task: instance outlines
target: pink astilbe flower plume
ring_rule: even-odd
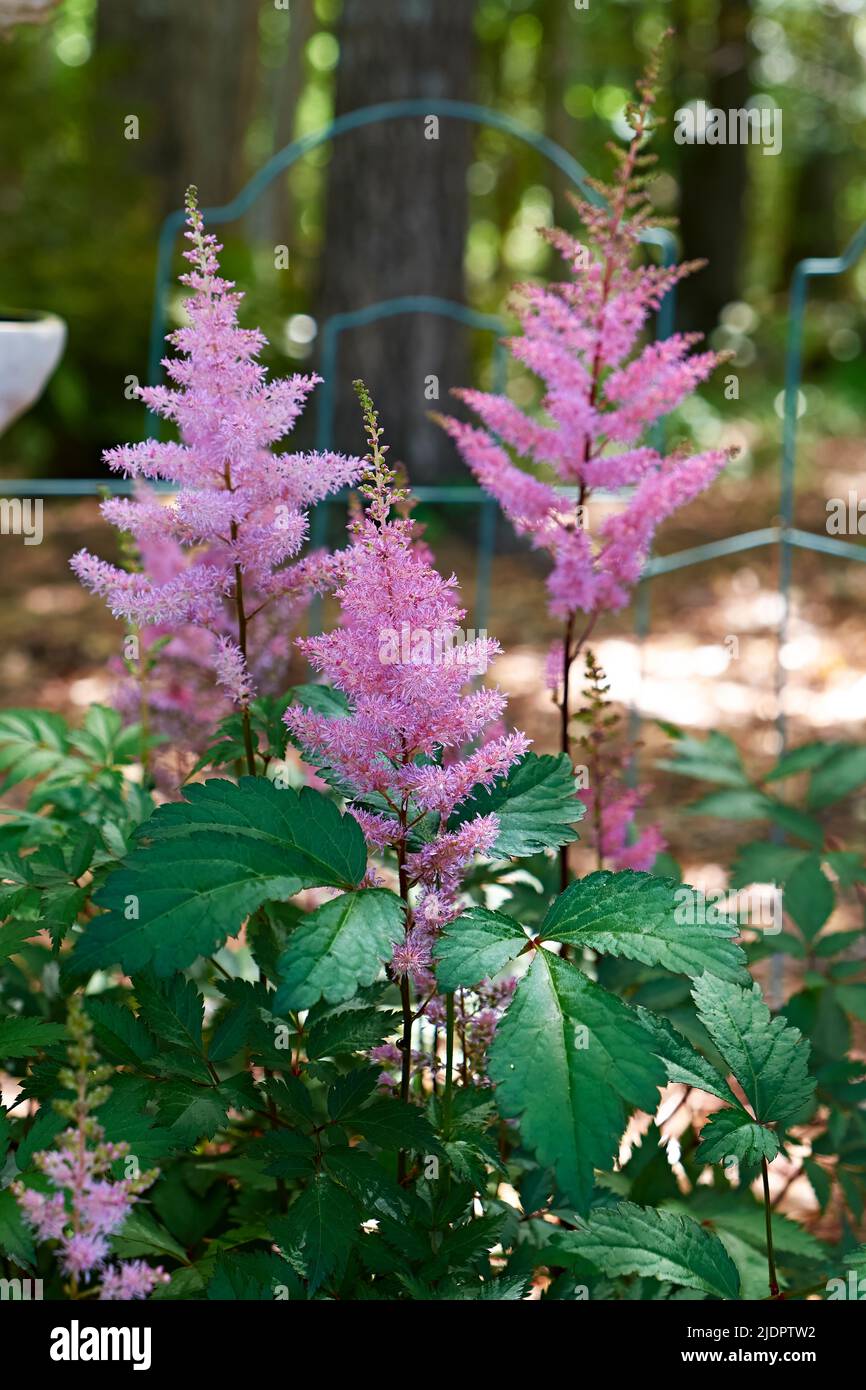
[[[633,135],[627,149],[610,146],[618,164],[611,184],[592,182],[604,201],[599,205],[573,198],[589,237],[588,247],[560,229],[541,232],[565,260],[571,276],[561,283],[519,286],[515,307],[523,333],[507,341],[513,357],[541,380],[541,419],[528,416],[504,396],[471,390],[455,392],[477,415],[480,425],[438,416],[481,486],[496,498],[516,530],[552,559],[547,584],[551,614],[563,623],[563,634],[548,658],[547,680],[560,708],[561,750],[569,752],[570,680],[572,667],[600,614],[626,606],[644,568],[659,524],[709,486],[727,461],[728,451],[717,449],[691,456],[679,451],[666,456],[644,440],[649,430],[706,380],[725,354],[692,351],[700,335],[675,334],[663,341],[640,343],[646,322],[675,284],[703,264],[699,261],[664,267],[638,264],[639,240],[646,226],[660,224],[647,195],[645,168],[656,159],[643,149],[652,129],[659,56],[655,55],[638,87],[639,99],[627,112]],[[598,491],[634,490],[593,532],[587,527],[588,503]],[[567,883],[567,849],[561,851],[563,886]],[[576,505],[562,494],[565,486],[576,490]]]
[[[492,853],[500,828],[497,815],[476,815],[449,827],[450,817],[479,784],[489,787],[523,757],[530,741],[521,733],[489,732],[502,716],[506,701],[498,689],[471,689],[473,672],[486,668],[499,651],[498,643],[482,634],[475,638],[467,661],[465,644],[454,643],[465,611],[458,605],[456,577],[442,577],[432,566],[426,547],[417,545],[417,526],[402,506],[406,493],[396,486],[372,402],[362,383],[357,383],[370,447],[360,491],[365,501],[363,513],[350,523],[351,544],[336,557],[341,626],[321,635],[295,640],[314,668],[347,699],[347,713],[338,718],[292,704],[283,717],[307,759],[340,785],[372,851],[393,853],[397,859],[400,893],[407,905],[405,938],[395,947],[390,972],[401,981],[404,1017],[401,1090],[408,1097],[413,1016],[410,1004],[410,982],[428,996],[435,992],[430,955],[438,927],[458,914],[461,877],[474,856]]]
[[[405,851],[402,866],[408,881],[447,896],[457,886],[462,869],[476,853],[490,851],[499,827],[495,816],[475,817],[451,833],[444,827],[450,815],[478,784],[488,786],[505,775],[529,747],[521,732],[484,739],[485,729],[502,715],[506,698],[496,689],[467,690],[480,663],[485,668],[500,650],[497,641],[480,634],[470,646],[455,641],[466,611],[458,606],[456,577],[442,578],[431,565],[426,549],[416,546],[416,523],[396,509],[406,494],[395,486],[369,396],[360,388],[371,445],[361,491],[366,503],[363,515],[349,524],[353,543],[334,560],[340,570],[336,594],[341,606],[341,626],[320,635],[296,640],[313,667],[348,699],[350,710],[345,718],[334,718],[293,704],[284,716],[291,733],[306,750],[352,788],[351,805],[373,850],[401,843]],[[418,850],[410,850],[410,828],[430,815],[439,817],[439,827]],[[411,645],[392,639],[405,631],[412,635]]]
[[[171,385],[139,389],[140,400],[177,427],[179,442],[143,441],[107,451],[108,467],[140,482],[135,499],[111,499],[102,504],[103,516],[135,541],[141,562],[138,573],[112,566],[82,550],[71,559],[72,568],[85,585],[105,599],[114,614],[137,629],[159,628],[180,640],[167,646],[165,659],[186,667],[200,667],[202,652],[190,633],[206,633],[211,688],[215,680],[243,712],[258,689],[271,687],[279,667],[283,675],[289,654],[288,636],[323,576],[315,557],[296,559],[307,537],[307,507],[357,479],[362,461],[331,453],[275,453],[274,446],[290,433],[319,377],[310,374],[270,380],[258,357],[267,342],[259,330],[240,327],[237,316],[241,295],[219,273],[219,243],[205,231],[193,188],[187,198],[188,273],[180,278],[188,288],[187,324],[168,337],[179,354],[163,362]],[[178,490],[167,506],[145,485],[149,479],[175,484]]]
[[[79,1297],[80,1285],[98,1277],[100,1300],[126,1300],[146,1298],[158,1283],[169,1281],[161,1267],[152,1267],[141,1260],[109,1264],[110,1237],[120,1232],[139,1195],[154,1183],[158,1169],[118,1180],[111,1177],[111,1165],[128,1154],[128,1144],[108,1142],[93,1112],[106,1100],[110,1089],[103,1084],[113,1069],[99,1064],[88,1019],[78,998],[74,996],[69,1003],[68,1026],[72,1041],[68,1049],[69,1066],[59,1072],[59,1083],[72,1093],[72,1099],[55,1101],[55,1108],[72,1123],[56,1140],[56,1148],[37,1152],[33,1161],[56,1190],[47,1194],[18,1182],[11,1186],[23,1216],[39,1241],[57,1241],[55,1254],[73,1297]]]

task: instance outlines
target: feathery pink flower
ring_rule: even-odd
[[[179,442],[145,441],[107,451],[108,467],[131,478],[175,484],[179,490],[165,505],[144,486],[133,499],[110,499],[101,506],[105,519],[133,537],[142,555],[143,571],[134,574],[81,551],[70,562],[81,582],[106,600],[114,615],[136,626],[183,636],[192,627],[207,635],[206,667],[235,702],[246,703],[259,685],[282,684],[290,649],[286,640],[322,574],[321,566],[294,560],[307,538],[307,507],[358,479],[362,461],[332,453],[279,453],[273,447],[291,431],[320,377],[295,374],[287,379],[270,379],[258,358],[267,341],[259,331],[240,327],[237,317],[241,295],[219,273],[219,243],[205,231],[192,189],[187,201],[188,273],[180,278],[191,292],[185,304],[188,322],[168,338],[180,355],[164,360],[170,385],[139,389],[139,399],[178,428]],[[198,693],[207,679],[195,681],[184,651],[169,646],[159,659],[181,671]]]
[[[112,1069],[98,1065],[89,1022],[78,998],[70,1000],[68,1025],[72,1040],[69,1050],[70,1065],[59,1073],[62,1086],[73,1093],[73,1100],[55,1102],[56,1108],[73,1122],[55,1141],[56,1148],[35,1153],[33,1162],[58,1190],[45,1195],[18,1182],[11,1185],[23,1217],[39,1241],[56,1241],[59,1266],[76,1284],[98,1275],[102,1282],[101,1298],[145,1297],[154,1284],[165,1277],[161,1269],[153,1270],[138,1261],[134,1270],[122,1263],[109,1267],[109,1238],[122,1228],[139,1194],[147,1189],[158,1175],[156,1169],[131,1178],[113,1179],[110,1175],[112,1163],[128,1154],[128,1144],[105,1142],[104,1131],[92,1113],[109,1093],[103,1083]]]
[[[488,786],[504,775],[526,752],[529,740],[520,732],[485,734],[491,724],[500,720],[506,701],[501,692],[491,688],[471,689],[472,670],[496,657],[499,644],[483,635],[463,647],[452,644],[465,613],[458,603],[456,578],[439,576],[417,539],[415,522],[395,510],[402,498],[376,438],[361,489],[367,503],[362,517],[351,523],[351,545],[339,556],[336,594],[341,608],[341,624],[329,632],[296,641],[314,668],[349,699],[349,711],[341,718],[291,705],[283,718],[310,762],[328,769],[352,789],[348,803],[373,851],[401,847],[407,885],[421,890],[413,926],[395,952],[393,969],[418,978],[427,968],[434,929],[457,911],[456,896],[463,870],[476,854],[490,854],[498,835],[498,817],[477,815],[449,830],[449,818],[479,784]],[[428,659],[418,660],[418,647],[389,639],[404,632],[436,639],[420,645]],[[418,827],[420,846],[409,835],[409,826]]]
[[[449,418],[439,418],[481,486],[497,499],[517,531],[551,556],[552,569],[548,582],[551,612],[561,619],[623,607],[641,574],[659,523],[713,482],[728,456],[719,449],[693,458],[666,459],[642,439],[649,429],[693,392],[722,359],[715,352],[691,353],[700,335],[678,334],[639,346],[640,334],[668,291],[699,263],[663,267],[635,264],[640,235],[653,213],[633,180],[654,96],[644,85],[634,136],[601,207],[575,199],[593,249],[558,229],[542,231],[570,268],[570,278],[544,286],[518,286],[515,305],[523,334],[506,342],[513,356],[539,378],[544,387],[539,418],[528,415],[506,397],[475,390],[455,392],[480,420],[480,428]],[[637,490],[594,536],[586,530],[586,505],[597,491],[614,492],[630,487]],[[564,485],[577,486],[577,508],[556,490]]]
[[[597,204],[574,199],[588,236],[588,246],[560,229],[542,231],[568,267],[568,278],[549,284],[516,286],[514,305],[522,333],[506,341],[514,359],[537,377],[543,387],[538,415],[526,414],[505,396],[473,390],[455,392],[481,424],[439,417],[479,484],[497,500],[517,532],[551,557],[547,583],[550,613],[564,623],[563,640],[550,652],[544,674],[560,708],[564,747],[568,742],[570,672],[599,614],[625,607],[644,570],[660,523],[710,485],[727,461],[726,451],[714,450],[691,457],[665,456],[645,438],[654,425],[695,391],[722,359],[715,352],[692,352],[700,335],[676,333],[662,341],[640,342],[650,316],[677,282],[698,267],[699,262],[662,267],[637,263],[641,234],[655,220],[640,168],[654,158],[642,152],[651,127],[659,60],[653,58],[639,87],[640,101],[630,109],[632,139],[620,158],[611,185],[595,185],[605,195]],[[624,791],[606,808],[608,857],[622,863],[652,860],[660,835],[647,832],[626,851],[627,824],[637,805],[633,792]],[[632,488],[617,510],[591,531],[589,505],[597,493],[619,493]],[[567,879],[567,849],[562,850],[562,868]]]

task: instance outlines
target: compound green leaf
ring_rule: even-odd
[[[460,805],[447,824],[452,830],[475,816],[496,813],[501,827],[493,851],[505,856],[525,857],[546,849],[557,848],[578,838],[573,826],[585,815],[585,805],[576,795],[574,770],[567,754],[540,756],[530,752],[502,779],[489,788],[479,786],[474,789],[472,796]]]
[[[526,933],[515,919],[504,914],[477,907],[470,909],[446,926],[436,945],[437,967],[437,980],[442,990],[451,991],[459,987],[471,987],[483,979],[494,976],[523,951],[529,941]]]
[[[700,1136],[699,1158],[708,1163],[720,1163],[724,1165],[732,1158],[749,1168],[757,1167],[763,1158],[770,1162],[779,1154],[781,1146],[778,1136],[775,1132],[756,1122],[746,1113],[739,1108],[715,1112],[702,1128]]]
[[[698,1290],[720,1299],[738,1299],[741,1284],[736,1267],[719,1239],[690,1218],[662,1209],[645,1208],[624,1201],[612,1207],[596,1211],[577,1230],[555,1238],[555,1247],[585,1258],[610,1277],[634,1274]]]
[[[323,998],[330,1003],[340,1003],[352,997],[359,988],[373,983],[402,933],[404,922],[404,906],[399,897],[384,889],[371,888],[344,894],[323,904],[305,917],[292,933],[279,963],[279,983],[274,1004],[276,1013],[307,1009]]]
[[[616,873],[600,870],[572,883],[552,904],[541,926],[541,936],[658,966],[695,977],[708,969],[723,978],[740,979],[744,976],[745,955],[733,940],[738,930],[734,922],[712,922],[703,897],[693,888],[645,873],[628,870]]]
[[[692,991],[700,1017],[713,1042],[742,1088],[759,1123],[785,1123],[808,1112],[814,1098],[815,1081],[808,1071],[810,1048],[800,1031],[780,1016],[772,1017],[756,983],[749,990],[706,974],[695,983]]]
[[[505,1118],[520,1118],[523,1138],[543,1166],[554,1168],[561,1189],[580,1211],[587,1211],[593,1187],[593,1169],[610,1167],[626,1123],[628,1105],[654,1112],[658,1099],[657,1087],[665,1083],[664,1067],[652,1050],[652,1040],[630,1008],[560,957],[539,949],[495,1035],[490,1054],[490,1075],[497,1084],[495,1102]]]
[[[354,887],[366,869],[366,852],[361,828],[351,816],[342,816],[333,801],[311,789],[278,789],[265,778],[243,778],[237,785],[218,778],[185,788],[186,801],[163,804],[137,832],[138,845],[122,868],[111,875],[94,900],[108,911],[90,923],[72,955],[71,970],[76,975],[119,962],[129,974],[149,968],[159,975],[169,975],[192,964],[199,955],[210,954],[239,931],[245,918],[268,900],[283,901],[312,886]]]

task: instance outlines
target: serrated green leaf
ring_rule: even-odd
[[[165,981],[143,975],[137,976],[133,983],[143,1018],[154,1035],[164,1041],[200,1054],[203,1046],[202,1032],[204,1013],[204,1000],[193,982],[178,973]]]
[[[370,1007],[355,1007],[349,1006],[335,1011],[319,1021],[311,1028],[306,1040],[307,1057],[313,1060],[359,1051],[367,1051],[382,1042],[387,1036],[395,1031],[397,1015],[393,1012]]]
[[[278,1297],[299,1298],[303,1296],[302,1286],[295,1272],[288,1263],[273,1252],[260,1250],[251,1252],[222,1251],[217,1258],[213,1275],[207,1286],[207,1299],[222,1301],[271,1301]]]
[[[326,1171],[347,1190],[360,1205],[363,1219],[372,1219],[383,1213],[396,1220],[404,1218],[408,1212],[408,1204],[399,1186],[383,1169],[372,1155],[359,1148],[340,1147],[327,1150],[324,1161]]]
[[[346,695],[334,687],[324,684],[307,683],[292,687],[290,702],[330,718],[346,716],[350,710],[350,705]]]
[[[112,1252],[122,1259],[162,1256],[170,1256],[182,1263],[187,1263],[186,1251],[153,1217],[141,1203],[137,1203],[128,1216],[121,1231],[111,1239]]]
[[[391,955],[393,946],[403,933],[406,909],[398,896],[384,889],[372,888],[343,894],[305,916],[293,932],[279,963],[279,981],[273,1010],[281,1014],[309,1008],[323,998],[330,1003],[341,1003],[354,996],[359,987],[372,984]]]
[[[250,1041],[250,1035],[255,1023],[255,1015],[249,1010],[236,1006],[223,1014],[210,1040],[207,1051],[208,1059],[213,1063],[219,1063],[230,1059]]]
[[[699,1290],[719,1299],[738,1299],[740,1283],[736,1267],[719,1239],[691,1219],[663,1209],[644,1208],[624,1202],[594,1212],[578,1229],[555,1238],[555,1248],[582,1256],[610,1277],[636,1274]]]
[[[471,987],[486,978],[494,976],[523,951],[529,939],[518,922],[504,914],[474,906],[446,925],[436,944],[437,978],[441,990],[452,991],[460,986]]]
[[[457,1226],[452,1226],[444,1234],[436,1256],[425,1266],[425,1277],[435,1279],[455,1270],[472,1268],[483,1262],[489,1271],[489,1251],[499,1242],[506,1217],[497,1213],[490,1213]]]
[[[482,1284],[476,1296],[479,1301],[495,1300],[500,1301],[520,1301],[527,1295],[531,1282],[531,1276],[511,1275],[507,1271],[497,1277],[489,1279]]]
[[[640,1005],[634,1005],[634,1012],[652,1039],[652,1049],[665,1065],[669,1080],[705,1091],[735,1106],[739,1106],[739,1102],[727,1082],[717,1071],[710,1061],[703,1057],[669,1020]]]
[[[692,887],[627,869],[618,873],[600,871],[573,882],[552,904],[540,928],[542,937],[597,950],[607,955],[622,956],[693,977],[709,969],[724,978],[743,979],[745,954],[732,940],[739,930],[734,923],[707,923],[700,898]]]
[[[261,1142],[261,1149],[267,1160],[265,1172],[272,1176],[291,1179],[304,1178],[314,1172],[315,1166],[316,1147],[311,1138],[297,1131],[282,1129],[264,1137]]]
[[[359,1236],[360,1217],[355,1203],[346,1190],[322,1173],[303,1191],[286,1218],[273,1219],[271,1229],[274,1240],[295,1268],[303,1269],[311,1295],[332,1275],[338,1275],[345,1267],[351,1247]]]
[[[23,945],[39,931],[41,924],[33,921],[27,920],[23,921],[10,921],[0,928],[0,961],[3,961],[18,953]]]
[[[19,1171],[24,1171],[29,1168],[36,1153],[44,1149],[50,1148],[55,1138],[68,1125],[68,1120],[59,1114],[52,1108],[42,1108],[24,1136],[17,1145],[15,1160]]]
[[[5,1018],[0,1018],[0,1058],[9,1057],[25,1057],[66,1037],[66,1026],[30,1017],[10,1016]]]
[[[807,941],[811,941],[825,924],[835,908],[835,896],[833,888],[822,869],[819,855],[806,855],[788,876],[784,886],[783,903],[784,909],[800,929]]]
[[[808,1070],[810,1047],[799,1031],[780,1016],[772,1017],[757,983],[749,990],[708,975],[696,981],[692,991],[700,1017],[712,1040],[742,1088],[759,1123],[783,1123],[802,1116],[814,1100],[815,1082]]]
[[[427,1118],[419,1107],[399,1100],[379,1098],[347,1120],[349,1128],[380,1148],[394,1150],[404,1149],[430,1154],[441,1152],[441,1146]]]
[[[69,967],[76,976],[118,961],[131,975],[148,968],[164,977],[191,964],[199,955],[212,953],[239,930],[245,918],[268,900],[288,899],[305,888],[317,886],[354,887],[366,871],[366,851],[361,828],[351,816],[343,816],[331,800],[309,788],[277,790],[266,778],[242,778],[238,785],[218,779],[185,787],[186,801],[162,804],[137,832],[139,843],[124,867],[111,875],[94,900],[108,912],[92,920],[77,945]]]
[[[546,849],[557,848],[578,838],[573,826],[585,815],[585,805],[576,795],[574,770],[567,754],[540,756],[530,752],[502,779],[489,788],[477,786],[470,797],[459,806],[448,822],[451,830],[478,815],[496,814],[501,824],[493,852],[506,856],[524,857]]]
[[[86,905],[90,895],[90,887],[79,888],[71,885],[62,885],[48,889],[42,894],[41,915],[38,926],[48,931],[55,950],[64,939]]]
[[[94,1027],[95,1039],[101,1055],[110,1060],[133,1066],[154,1057],[157,1049],[155,1041],[145,1023],[133,1013],[131,1009],[113,1001],[90,997],[85,1000],[85,1009]]]
[[[866,745],[843,745],[838,746],[831,756],[813,771],[809,784],[808,804],[811,809],[821,809],[843,798],[866,783]]]
[[[158,1088],[157,1097],[157,1120],[173,1134],[191,1145],[203,1138],[212,1138],[225,1121],[227,1108],[227,1100],[218,1088],[201,1086],[189,1081],[180,1079],[167,1082]]]
[[[327,1104],[329,1117],[336,1123],[357,1112],[369,1098],[377,1083],[379,1072],[375,1067],[357,1067],[337,1079],[328,1092]]]
[[[24,1221],[22,1213],[14,1194],[10,1188],[0,1191],[0,1252],[19,1266],[32,1270],[36,1256],[31,1231]]]
[[[587,1210],[593,1188],[593,1168],[610,1167],[626,1123],[626,1103],[654,1112],[666,1072],[651,1047],[652,1039],[629,1008],[566,961],[540,949],[497,1030],[490,1052],[489,1073],[497,1085],[495,1100],[505,1118],[520,1118],[523,1138],[543,1166],[554,1167],[560,1187],[580,1211]]]
[[[10,709],[0,713],[0,770],[9,771],[1,789],[5,792],[24,780],[46,773],[56,772],[68,762],[68,730],[65,720],[59,715],[40,710]]]
[[[716,1111],[703,1126],[700,1135],[699,1158],[708,1163],[720,1163],[724,1165],[732,1158],[750,1168],[758,1166],[763,1158],[770,1162],[779,1154],[781,1145],[777,1133],[754,1121],[742,1109]]]

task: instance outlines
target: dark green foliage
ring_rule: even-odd
[[[64,1094],[65,993],[92,981],[84,1005],[112,1083],[96,1114],[107,1135],[160,1176],[113,1242],[115,1255],[162,1264],[172,1276],[153,1298],[227,1300],[521,1300],[541,1272],[547,1299],[765,1298],[767,1287],[764,1213],[747,1186],[821,1103],[830,1113],[803,1167],[823,1208],[841,1199],[856,1223],[866,1201],[866,1077],[845,1053],[866,1007],[858,957],[859,931],[832,931],[835,903],[866,878],[856,853],[818,845],[810,825],[797,843],[751,841],[736,855],[732,887],[772,880],[780,885],[788,921],[783,933],[739,941],[735,915],[703,916],[691,889],[670,875],[594,872],[557,895],[552,857],[573,814],[571,781],[559,759],[542,759],[472,801],[479,809],[496,805],[511,836],[469,874],[470,905],[436,939],[438,988],[468,993],[484,978],[520,977],[488,1053],[489,1088],[465,1085],[458,1065],[450,1095],[415,1066],[408,1102],[383,1085],[370,1051],[401,1036],[401,998],[386,966],[404,928],[405,904],[387,888],[363,886],[366,858],[359,828],[334,796],[258,778],[205,781],[156,810],[124,785],[112,721],[92,721],[87,738],[23,717],[13,766],[31,770],[41,810],[12,816],[4,844],[0,1056],[41,1110],[0,1112],[0,1155],[27,1186],[48,1190],[33,1156],[52,1145],[65,1122],[49,1103]],[[653,1124],[621,1168],[615,1163],[633,1111],[652,1114],[667,1083],[708,1093],[724,1103],[682,1147],[678,1180],[662,1133]],[[791,1297],[835,1273],[827,1247],[777,1212],[773,1215],[777,1277]],[[781,946],[809,968],[802,988],[773,1016],[743,964]],[[64,1293],[7,1189],[0,1193],[0,1250],[9,1270],[45,1268],[54,1297]],[[735,794],[751,791],[734,750],[719,738],[686,742],[681,762]],[[261,749],[281,758],[275,710],[262,706]],[[802,765],[783,764],[771,781],[814,775],[826,763],[814,749]],[[80,797],[69,757],[92,769],[98,801]],[[292,696],[340,712],[334,691],[310,686]],[[27,764],[26,731],[51,755]],[[711,1189],[697,1181],[713,1164],[725,1174]],[[31,987],[50,965],[54,992]],[[311,886],[328,890],[317,906],[303,896]],[[244,949],[224,949],[244,931]]]

